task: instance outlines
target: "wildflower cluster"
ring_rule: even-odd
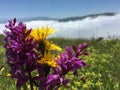
[[[8,58],[7,62],[10,67],[11,68],[10,73],[12,77],[17,79],[17,83],[16,85],[18,88],[22,86],[24,84],[29,80],[32,80],[30,81],[34,82],[34,77],[31,77],[31,72],[35,70],[36,68],[37,70],[37,64],[36,59],[38,58],[37,54],[34,49],[35,48],[37,44],[33,39],[32,37],[28,37],[30,34],[31,30],[27,30],[25,25],[21,22],[17,25],[16,24],[16,19],[13,20],[15,21],[9,21],[9,24],[5,26],[10,31],[6,30],[4,32],[6,36],[4,40],[5,42],[6,54],[7,60]]]
[[[16,21],[16,19],[12,20],[14,21],[9,21],[9,24],[5,26],[8,29],[4,30],[5,36],[4,42],[5,42],[4,46],[6,50],[6,52],[7,62],[10,67],[10,73],[12,78],[16,78],[17,82],[16,85],[17,89],[21,88],[23,85],[25,90],[26,87],[27,89],[26,85],[30,84],[30,89],[33,90],[35,86],[39,88],[39,90],[48,90],[57,89],[61,86],[63,86],[67,87],[67,83],[71,80],[65,77],[69,72],[73,72],[74,76],[77,76],[77,70],[83,68],[81,67],[86,66],[86,63],[81,60],[80,55],[86,55],[90,54],[88,52],[84,52],[84,49],[89,45],[85,44],[87,43],[81,44],[77,47],[73,45],[73,47],[71,48],[67,46],[66,47],[66,51],[63,53],[59,55],[57,55],[57,51],[61,51],[62,49],[58,46],[56,45],[52,42],[47,40],[47,37],[56,31],[52,30],[52,28],[46,27],[47,28],[41,27],[43,28],[27,29],[27,28],[25,24],[21,22],[17,24]]]

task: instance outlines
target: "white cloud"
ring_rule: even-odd
[[[110,16],[99,16],[96,18],[87,18],[82,20],[74,21],[65,22],[49,21],[39,21],[41,20],[35,21],[25,22],[25,24],[26,24],[28,28],[34,28],[44,26],[48,26],[58,30],[59,31],[50,37],[57,37],[74,38],[82,38],[99,37],[108,37],[110,34],[111,38],[113,36],[120,36],[120,14],[117,14],[117,15],[109,17]],[[4,28],[4,24],[0,24],[0,33],[2,33],[2,31]]]

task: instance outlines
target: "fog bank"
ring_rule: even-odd
[[[82,20],[72,21],[65,22],[51,21],[42,21],[38,20],[34,21],[24,22],[27,26],[29,28],[34,28],[44,26],[46,27],[47,26],[51,27],[56,30],[58,30],[58,32],[57,32],[53,35],[51,35],[51,37],[55,37],[72,38],[90,38],[94,37],[95,38],[102,37],[107,38],[108,36],[112,37],[116,37],[120,36],[120,14],[118,14],[114,16],[99,16],[95,18],[92,18],[88,17]],[[0,33],[4,33],[3,32],[2,30],[6,29],[4,27],[5,24],[0,24]]]

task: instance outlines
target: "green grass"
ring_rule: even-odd
[[[71,81],[68,85],[71,87],[68,89],[62,89],[65,87],[61,87],[60,90],[120,90],[120,40],[116,39],[110,40],[102,40],[96,39],[98,40],[93,39],[89,40],[79,39],[73,40],[69,39],[57,38],[51,38],[53,39],[48,39],[50,40],[56,44],[60,46],[64,49],[66,45],[69,46],[70,46],[73,44],[78,45],[82,43],[88,43],[89,46],[88,46],[87,50],[90,50],[91,52],[89,56],[81,57],[82,58],[83,58],[85,62],[89,64],[90,65],[78,71],[79,73],[78,77],[74,77],[70,72],[69,75],[65,77],[67,77],[71,79]],[[4,55],[5,53],[5,51],[3,47],[1,42],[0,49],[0,67],[3,66],[4,70],[1,70],[0,73],[3,76],[0,76],[0,90],[16,90],[15,85],[15,80],[14,80],[9,77],[5,77],[5,75],[9,72],[9,68],[6,63],[6,59]]]

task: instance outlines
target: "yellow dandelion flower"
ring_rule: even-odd
[[[56,50],[61,51],[62,49],[58,46],[54,44],[49,42],[50,41],[44,41],[45,46],[45,50]]]
[[[56,31],[51,28],[47,27],[46,28],[42,27],[43,28],[36,28],[31,31],[30,36],[31,36],[35,39],[34,40],[38,41],[38,47],[40,50],[40,54],[41,52],[43,59],[42,57],[39,61],[38,59],[38,63],[45,65],[47,65],[51,67],[56,67],[56,63],[54,59],[55,57],[55,53],[52,53],[52,51],[57,51],[55,50],[59,51],[63,50],[58,46],[47,40],[47,37],[55,32]]]
[[[54,44],[53,43],[46,40],[48,36],[54,33],[56,31],[51,29],[53,28],[45,27],[47,28],[41,27],[43,28],[37,28],[32,30],[30,35],[33,37],[34,37],[35,40],[39,41],[39,47],[42,52],[52,50],[56,50],[61,51],[62,49],[58,46]]]
[[[38,41],[42,41],[46,39],[47,37],[55,32],[57,32],[51,28],[47,27],[45,28],[43,27],[41,28],[38,27],[32,30],[30,35],[34,37],[34,39]]]
[[[54,59],[55,58],[55,54],[51,54],[50,52],[45,52],[44,55],[44,57],[39,60],[38,59],[38,63],[45,65],[51,66],[52,67],[56,67],[57,65]]]

